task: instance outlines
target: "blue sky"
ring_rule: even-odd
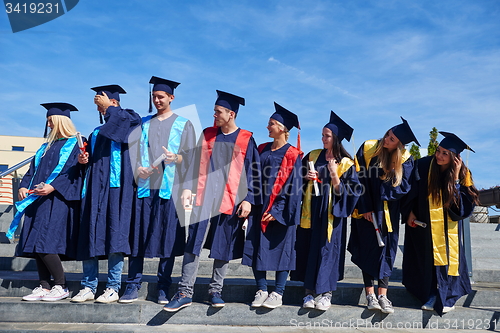
[[[58,101],[73,103],[81,111],[72,117],[79,130],[86,135],[99,123],[90,87],[107,84],[120,84],[129,93],[122,97],[122,106],[133,109],[144,116],[148,111],[148,79],[153,75],[181,82],[173,106],[179,108],[194,104],[200,115],[201,127],[212,125],[212,112],[217,88],[246,97],[247,105],[241,109],[237,121],[240,126],[253,132],[258,144],[267,140],[266,125],[275,101],[298,114],[301,123],[302,148],[306,151],[321,147],[321,128],[328,121],[330,110],[334,110],[355,129],[353,142],[345,145],[352,154],[364,140],[380,138],[386,130],[399,123],[401,115],[408,120],[423,147],[427,147],[429,131],[433,128],[456,133],[477,152],[467,155],[478,188],[500,185],[499,147],[500,143],[500,1],[493,0],[392,1],[388,0],[358,1],[228,1],[192,0],[188,1],[142,0],[82,0],[72,11],[50,22],[22,32],[12,34],[6,13],[0,14],[0,134],[38,136],[43,133],[45,111],[39,103]],[[295,145],[295,129],[291,141]]]

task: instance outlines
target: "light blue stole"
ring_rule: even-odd
[[[110,163],[110,188],[116,187],[114,188],[120,187],[121,169],[121,143],[111,140]],[[100,129],[99,125],[93,132],[91,136],[91,151],[93,155],[96,140]],[[84,198],[86,194],[89,168],[87,170],[82,190],[82,198]]]
[[[77,143],[76,137],[70,137],[63,146],[60,151],[59,155],[59,161],[57,165],[45,182],[45,184],[50,184],[59,174],[65,165],[72,152],[74,148]],[[26,208],[34,202],[34,201],[40,197],[34,193],[30,194],[24,199],[15,203],[17,211],[6,235],[10,239],[12,239]],[[34,179],[39,165],[48,143],[44,143],[38,150],[35,155],[34,162],[35,170],[30,183],[29,188],[31,188],[33,180]]]
[[[181,143],[181,139],[183,131],[188,119],[178,116],[177,117],[172,125],[170,132],[167,149],[170,152],[177,154]],[[175,176],[176,165],[173,162],[169,164],[164,164],[164,169],[162,181],[161,183],[159,196],[164,199],[170,199],[171,197],[173,184]],[[141,156],[141,165],[144,167],[150,167],[151,165],[149,159],[149,127],[152,116],[147,116],[142,119],[142,131],[140,148]],[[138,181],[138,198],[150,197],[150,178],[145,179],[139,178]]]

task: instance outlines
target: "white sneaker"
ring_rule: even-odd
[[[262,306],[268,308],[273,309],[278,307],[282,305],[282,295],[279,294],[273,291],[267,298],[263,303]]]
[[[445,306],[444,308],[443,306],[443,313],[447,313],[455,309],[455,306],[449,307]]]
[[[96,302],[99,303],[109,303],[114,302],[119,300],[118,292],[111,288],[106,288],[106,289],[103,294],[96,299]]]
[[[304,301],[302,307],[308,309],[314,309],[315,307],[315,300],[313,296],[309,294],[303,298]]]
[[[43,289],[41,285],[33,289],[32,293],[23,297],[22,300],[27,301],[35,301],[40,300],[51,291],[44,289]]]
[[[47,294],[40,300],[45,301],[58,301],[66,298],[69,297],[69,292],[67,288],[63,288],[59,285],[55,285],[48,294]]]
[[[264,302],[267,298],[268,296],[268,292],[266,291],[258,290],[255,295],[255,299],[254,300],[251,304],[251,307],[261,307]]]
[[[375,294],[369,294],[366,296],[367,302],[367,309],[370,310],[380,310],[382,309],[379,303]]]
[[[328,310],[331,306],[331,297],[329,296],[321,296],[319,300],[317,301],[315,305],[315,309],[322,311],[324,311]]]
[[[78,302],[76,303],[84,302],[90,300],[94,300],[95,296],[91,289],[87,287],[84,287],[86,288],[80,290],[78,294],[74,296],[71,300],[71,302]]]

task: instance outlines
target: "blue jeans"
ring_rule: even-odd
[[[121,276],[123,268],[124,262],[124,256],[122,252],[118,253],[112,253],[108,255],[108,278],[106,286],[108,288],[114,289],[117,293],[119,291],[121,284]],[[95,295],[98,284],[98,274],[99,262],[97,256],[88,260],[85,260],[82,262],[83,266],[83,278],[81,281],[82,288],[89,287]]]
[[[276,271],[275,282],[275,292],[281,295],[283,295],[286,283],[286,281],[288,277],[288,271]],[[252,268],[258,289],[263,291],[267,291],[267,288],[266,271],[259,271],[254,268]]]
[[[175,256],[172,255],[170,258],[160,258],[158,266],[158,270],[157,274],[158,280],[158,290],[162,289],[167,292],[172,282],[172,278],[171,277],[175,261]],[[142,277],[144,261],[144,257],[129,257],[129,264],[128,277],[126,283],[135,285],[140,290]]]

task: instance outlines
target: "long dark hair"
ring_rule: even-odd
[[[438,165],[435,156],[432,160],[429,182],[429,193],[436,204],[442,201],[443,207],[447,209],[454,205],[459,205],[460,196],[458,195],[458,191],[455,185],[455,180],[454,178],[456,165],[452,162],[457,155],[454,152],[450,151],[451,162],[449,167],[442,171],[439,165]],[[476,205],[479,204],[478,195],[478,191],[473,184],[467,187],[467,190],[473,201]],[[464,180],[469,172],[469,170],[462,161],[459,174],[460,181]],[[472,181],[472,174],[470,177]]]
[[[338,138],[332,131],[332,139],[333,137],[332,144],[332,149],[333,155],[338,164],[339,164],[343,157],[347,157],[352,160],[351,156],[347,151],[342,144],[342,143]]]

